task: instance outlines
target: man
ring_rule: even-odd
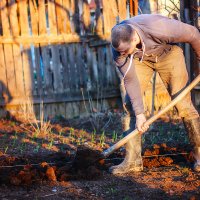
[[[182,49],[174,44],[184,42],[190,44],[195,52],[200,61],[200,32],[194,27],[176,20],[159,15],[149,14],[143,14],[123,21],[113,27],[111,35],[111,41],[113,56],[115,62],[121,78],[121,93],[123,102],[123,106],[125,111],[125,115],[122,119],[122,123],[124,134],[130,133],[135,127],[143,134],[148,128],[144,123],[146,120],[144,113],[145,112],[142,99],[142,96],[151,78],[154,71],[158,72],[172,99],[185,87],[188,81],[188,74],[186,68],[185,60]],[[194,156],[196,160],[193,170],[200,171],[200,120],[198,112],[194,107],[191,101],[191,95],[189,94],[180,102],[176,106],[179,116],[181,116],[193,147]],[[126,155],[124,160],[121,164],[110,168],[110,172],[114,174],[131,172],[132,171],[142,171],[143,167],[141,153],[141,133],[126,144]]]

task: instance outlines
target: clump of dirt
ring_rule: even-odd
[[[152,159],[148,158],[150,159],[146,158],[144,159],[143,162],[144,167],[150,168],[155,167],[165,166],[169,166],[173,163],[173,159],[169,157],[157,157]]]
[[[46,171],[46,175],[50,181],[57,181],[57,178],[55,173],[56,169],[56,167],[48,167]]]
[[[157,144],[155,144],[152,149],[146,149],[144,153],[143,160],[144,167],[151,168],[153,167],[170,166],[173,164],[182,163],[190,163],[194,162],[194,158],[192,152],[190,152],[191,150],[187,148],[184,149],[184,147],[180,148],[178,146],[176,147],[172,147],[168,146],[164,143],[159,145]],[[186,153],[189,152],[191,153]]]
[[[90,167],[88,166],[92,166],[98,164],[101,159],[103,159],[101,152],[98,150],[92,149],[88,147],[84,146],[79,146],[81,147],[78,147],[76,155],[73,162],[73,167],[76,169],[84,169]]]
[[[10,184],[18,186],[21,185],[30,185],[34,183],[40,183],[47,180],[52,182],[59,181],[65,181],[85,179],[88,180],[93,180],[102,176],[102,171],[104,163],[103,161],[98,162],[101,154],[99,151],[82,146],[78,148],[76,156],[72,158],[68,153],[55,153],[50,155],[42,160],[40,160],[36,157],[14,157],[4,155],[0,156],[0,168],[1,166],[0,175],[0,182],[6,184]],[[26,163],[34,163],[37,161],[41,163],[33,165]]]

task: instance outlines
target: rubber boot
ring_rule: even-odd
[[[109,172],[113,174],[122,174],[131,172],[135,172],[142,171],[143,169],[143,165],[141,153],[142,148],[141,143],[141,135],[138,135],[136,136],[126,143],[125,147],[126,151],[126,155],[123,162],[120,164],[109,168]],[[122,126],[124,133],[123,135],[125,136],[131,132],[134,129],[135,125],[135,117],[130,117],[130,115],[127,115],[122,118]]]
[[[183,120],[185,127],[189,137],[190,142],[193,147],[193,152],[195,160],[194,169],[194,171],[200,172],[200,119],[199,117],[197,118],[188,120],[186,119]]]

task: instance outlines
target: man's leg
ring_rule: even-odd
[[[176,97],[182,90],[186,85],[188,81],[188,75],[185,62],[185,59],[181,48],[177,46],[174,46],[167,56],[163,58],[160,62],[156,64],[156,67],[161,77],[161,78],[166,86],[170,86],[168,88],[172,98]],[[196,171],[200,171],[200,120],[199,115],[192,102],[190,92],[185,98],[178,103],[177,103],[176,107],[180,116],[182,117],[185,127],[189,137],[190,143],[192,144],[194,153],[194,157],[196,158],[196,162],[194,168]]]
[[[125,144],[126,151],[126,155],[124,160],[121,164],[116,166],[112,166],[109,170],[112,174],[120,174],[127,173],[133,171],[141,171],[143,170],[143,166],[141,153],[142,149],[141,142],[141,134],[140,136],[139,134]],[[128,96],[125,89],[123,80],[121,83],[120,88],[123,105],[124,113],[121,120],[122,122],[123,135],[125,136],[131,132],[135,129],[135,124],[136,120],[135,115],[132,109],[132,105],[131,104]],[[153,69],[152,69],[143,63],[141,63],[137,60],[135,60],[134,63],[136,68],[136,72],[139,80],[142,92],[143,93],[152,76],[153,72]],[[122,78],[120,73],[118,70],[118,75],[121,79]]]

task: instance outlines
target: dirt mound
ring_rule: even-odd
[[[152,149],[146,149],[144,153],[143,160],[144,167],[151,168],[153,167],[170,166],[173,164],[184,163],[190,163],[194,162],[194,158],[192,152],[190,151],[192,150],[187,147],[186,148],[182,147],[172,147],[168,146],[165,144],[161,144],[159,145],[155,144]]]
[[[109,162],[105,162],[105,160],[101,159],[101,151],[89,148],[85,146],[79,146],[77,149],[76,155],[71,155],[69,151],[63,152],[52,153],[48,155],[40,156],[25,156],[21,157],[13,156],[6,155],[2,153],[0,156],[0,183],[6,184],[19,185],[30,185],[36,183],[41,183],[44,181],[50,181],[54,182],[56,181],[63,182],[61,181],[79,180],[83,179],[88,180],[93,180],[101,177],[103,173],[103,170],[107,170],[109,166],[114,165],[113,160],[119,156],[124,158],[124,154],[113,154]],[[143,155],[143,161],[144,167],[149,168],[167,166],[175,165],[178,163],[191,163],[193,159],[192,153],[188,154],[186,149],[182,148],[175,147],[170,147],[164,144],[159,145],[154,145],[152,149],[146,149]]]
[[[79,146],[77,150],[76,155],[73,161],[73,167],[76,169],[84,169],[90,166],[98,164],[100,160],[102,157],[101,152],[98,150],[92,149],[88,147],[84,146]]]
[[[30,185],[34,183],[40,183],[47,180],[52,181],[61,181],[78,180],[83,179],[92,180],[98,178],[102,175],[103,164],[101,161],[99,164],[98,160],[100,152],[90,149],[83,147],[79,147],[76,155],[74,159],[73,157],[67,153],[56,153],[52,154],[47,157],[43,158],[33,157],[16,157],[5,155],[0,156],[0,183],[16,185]],[[36,163],[37,160],[38,164],[27,164],[30,163]]]

